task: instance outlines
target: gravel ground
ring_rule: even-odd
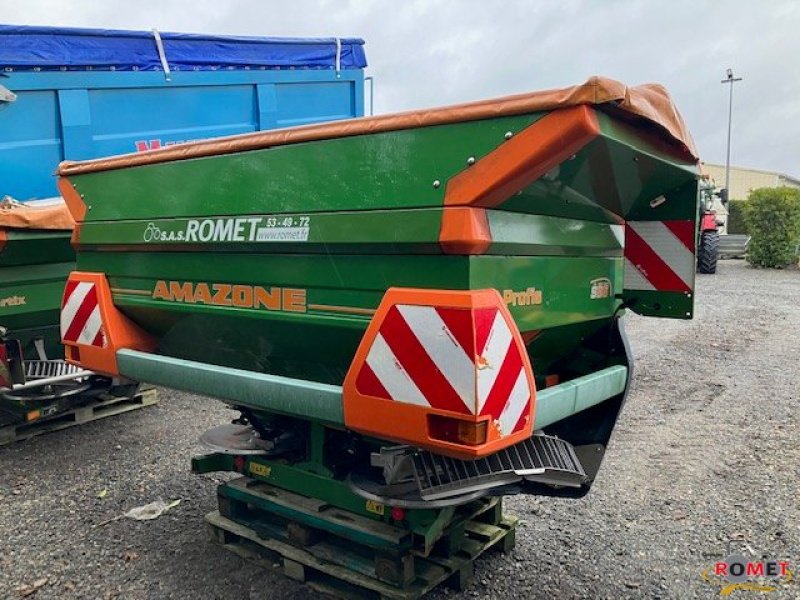
[[[701,580],[700,573],[733,538],[743,538],[756,552],[800,563],[800,433],[798,423],[800,340],[800,271],[754,271],[740,261],[724,261],[716,276],[699,276],[696,320],[685,322],[627,317],[628,330],[636,358],[635,383],[594,490],[582,501],[527,497],[508,498],[507,507],[523,519],[513,554],[492,554],[476,565],[476,581],[462,596],[466,598],[709,598],[719,590]],[[36,582],[43,584],[32,598],[223,599],[319,597],[305,587],[251,565],[210,543],[202,516],[215,508],[215,484],[222,476],[191,476],[188,458],[201,451],[195,440],[208,427],[227,421],[233,413],[217,401],[163,390],[159,406],[41,437],[0,450],[0,598],[17,598]],[[109,520],[130,508],[158,499],[182,502],[155,521]],[[800,598],[800,586],[796,583],[768,597]],[[455,591],[433,593],[432,598],[457,597]]]

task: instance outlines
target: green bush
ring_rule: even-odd
[[[747,258],[749,262],[755,266],[774,268],[782,268],[797,260],[796,246],[800,240],[800,190],[784,187],[755,189],[751,192],[746,203],[744,213],[746,228],[751,237]]]
[[[746,200],[730,200],[727,207],[728,211],[727,232],[729,234],[748,234],[744,216]]]

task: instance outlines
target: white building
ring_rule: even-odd
[[[800,179],[782,173],[731,166],[730,171],[730,188],[728,198],[735,200],[746,200],[752,190],[765,187],[778,187],[785,186],[800,189]],[[702,163],[702,171],[710,176],[717,188],[725,188],[725,166],[707,163]],[[728,210],[717,199],[713,207],[719,218],[725,223],[722,227],[722,233],[727,233],[727,222]]]
[[[745,200],[750,192],[755,189],[765,187],[776,187],[785,186],[795,188],[800,188],[800,179],[782,173],[731,166],[730,171],[730,182],[729,199]],[[725,187],[725,166],[707,163],[703,163],[703,170],[710,175],[719,189]]]

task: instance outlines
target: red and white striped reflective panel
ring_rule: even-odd
[[[632,290],[648,290],[678,292],[690,292],[694,286],[695,262],[695,222],[690,220],[675,220],[671,221],[630,221],[625,224],[625,247],[624,288]]]
[[[103,328],[96,287],[94,283],[71,280],[66,285],[60,320],[60,326],[62,341],[94,346],[103,347],[105,343]]]
[[[368,352],[366,360],[356,380],[356,388],[365,395],[468,415],[491,415],[498,425],[503,436],[524,429],[530,416],[532,394],[519,348],[505,319],[497,308],[463,309],[408,305],[395,305],[388,312]]]

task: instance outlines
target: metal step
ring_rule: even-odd
[[[25,368],[25,377],[27,381],[72,375],[76,375],[83,372],[82,368],[70,364],[62,360],[27,360],[24,362]]]
[[[435,500],[472,491],[513,484],[523,480],[560,486],[579,487],[587,478],[571,444],[556,437],[537,434],[530,438],[490,456],[471,461],[455,459],[424,451],[413,454],[413,473],[422,499]]]
[[[740,258],[746,255],[750,239],[750,236],[742,234],[728,234],[720,236],[719,249],[720,257],[725,258]]]

